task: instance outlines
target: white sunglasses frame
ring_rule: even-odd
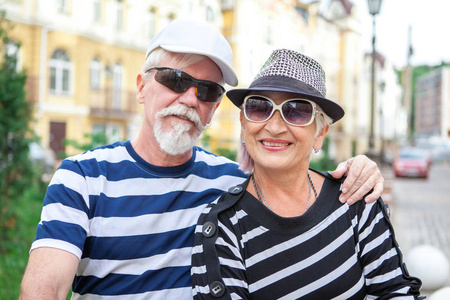
[[[298,127],[302,127],[310,125],[314,121],[315,117],[319,112],[319,111],[316,107],[316,103],[312,101],[307,99],[301,98],[294,98],[288,99],[282,102],[281,104],[277,105],[271,98],[261,95],[253,95],[253,94],[245,97],[243,103],[242,108],[246,119],[251,122],[260,123],[267,122],[273,116],[274,112],[278,110],[283,119],[287,124]],[[295,100],[299,100],[307,102],[311,104],[313,109],[313,114],[312,112],[311,118],[306,124],[298,125],[299,124],[294,124],[286,120],[284,115],[281,109],[284,104],[288,102]],[[245,105],[247,101],[247,100],[252,97],[259,97],[267,100],[272,103],[273,107],[272,111],[267,119],[261,121],[257,121],[250,119],[247,115],[246,108],[245,110]]]

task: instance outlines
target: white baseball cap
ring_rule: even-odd
[[[208,57],[216,63],[221,70],[225,83],[233,86],[237,86],[238,82],[237,76],[232,68],[232,52],[231,47],[223,35],[215,28],[209,24],[196,21],[176,19],[169,24],[153,37],[147,49],[146,58],[156,48],[160,47],[170,52],[181,53],[189,53],[203,55]]]

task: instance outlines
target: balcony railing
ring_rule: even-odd
[[[127,119],[134,116],[138,111],[138,105],[135,91],[119,90],[115,90],[111,88],[103,88],[105,89],[91,90],[89,94],[89,104],[91,111],[91,116],[102,118]]]

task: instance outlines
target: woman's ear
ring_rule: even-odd
[[[240,110],[240,118],[241,128],[240,137],[241,141],[245,140],[244,136],[246,121],[244,114],[242,110]]]
[[[326,135],[329,130],[330,126],[329,125],[325,125],[320,131],[316,138],[315,137],[314,145],[314,149],[321,149],[323,144],[324,139]]]
[[[244,110],[240,110],[240,120],[241,126],[242,128],[245,124],[245,117],[243,111]]]

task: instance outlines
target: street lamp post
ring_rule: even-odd
[[[372,47],[372,52],[371,75],[371,116],[370,123],[369,146],[369,154],[374,155],[374,146],[375,142],[374,133],[374,128],[375,106],[375,67],[376,55],[375,44],[376,28],[375,17],[380,11],[381,4],[382,0],[368,0],[369,13],[372,15],[373,24]]]

